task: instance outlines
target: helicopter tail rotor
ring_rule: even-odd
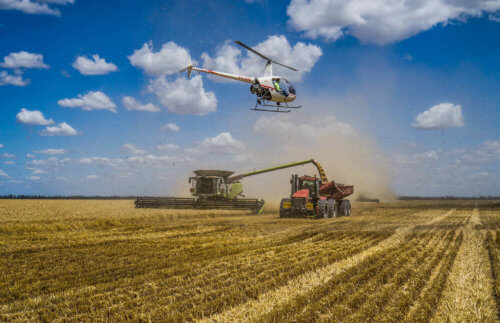
[[[189,58],[188,62],[188,66],[180,70],[179,72],[182,73],[186,71],[187,71],[188,77],[189,78],[191,77],[191,73],[194,66],[195,66],[192,62],[190,58]]]

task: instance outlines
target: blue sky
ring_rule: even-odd
[[[333,179],[354,184],[362,193],[376,197],[387,193],[419,195],[498,195],[500,191],[500,93],[498,53],[500,49],[500,1],[477,2],[413,0],[397,5],[380,0],[326,1],[102,1],[56,0],[34,1],[0,0],[0,194],[116,194],[165,195],[186,193],[186,179],[193,169],[212,167],[242,171],[313,157],[319,159]],[[190,79],[177,73],[190,58],[202,67],[253,76],[263,72],[264,62],[234,45],[233,40],[240,40],[300,70],[296,73],[274,68],[294,83],[302,109],[289,114],[267,114],[247,110],[256,103],[246,84],[197,75]],[[248,195],[287,194],[288,177],[295,169],[248,181]],[[314,172],[306,167],[298,172]]]

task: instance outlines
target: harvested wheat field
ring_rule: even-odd
[[[202,211],[134,209],[132,201],[0,200],[0,319],[5,320],[54,320],[87,321],[100,320],[207,321],[374,321],[498,321],[500,298],[500,203],[489,201],[400,202],[385,204],[354,204],[352,217],[320,220],[296,219],[278,219],[277,210],[268,209],[265,215],[257,216],[231,211]]]

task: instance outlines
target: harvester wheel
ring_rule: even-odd
[[[256,211],[256,214],[260,215],[264,213],[263,207],[264,207],[265,202],[262,198],[259,202],[258,200]]]
[[[350,216],[351,212],[351,205],[349,200],[341,200],[337,203],[339,203],[339,212],[341,216]]]
[[[317,206],[318,212],[317,216],[320,218],[328,218],[329,214],[328,205],[326,200],[321,200],[321,199],[317,201]]]
[[[291,217],[290,216],[291,209],[290,207],[285,208],[284,204],[287,203],[289,207],[290,206],[291,206],[291,199],[289,198],[283,198],[280,203],[279,216],[281,218]]]
[[[327,200],[328,208],[328,217],[332,218],[336,218],[338,215],[337,204],[335,200],[333,199],[329,199]]]

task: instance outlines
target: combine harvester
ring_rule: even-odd
[[[302,161],[232,176],[233,171],[217,170],[198,170],[194,171],[196,176],[189,178],[190,190],[193,197],[189,198],[165,197],[137,197],[135,204],[135,208],[156,208],[179,209],[218,209],[251,210],[260,215],[264,204],[264,200],[252,199],[244,198],[243,191],[243,186],[240,180],[247,177],[279,170],[311,163],[315,165],[321,177],[326,179],[325,172],[319,163],[313,159]]]

